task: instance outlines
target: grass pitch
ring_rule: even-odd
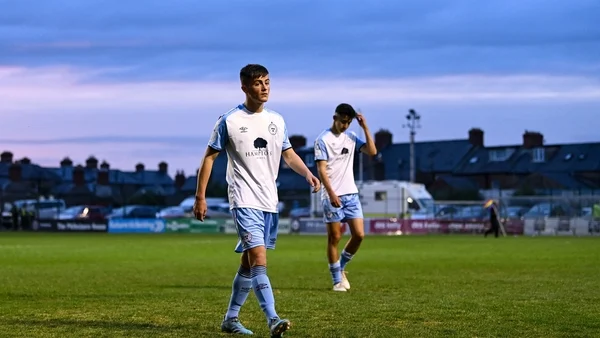
[[[269,273],[275,293],[277,312],[293,322],[287,337],[600,337],[600,238],[487,238],[470,236],[367,237],[360,252],[348,266],[351,292],[333,294],[325,254],[325,236],[280,236],[277,249],[269,252]],[[0,233],[0,337],[224,337],[219,327],[229,299],[231,282],[239,264],[238,257],[233,251],[235,237],[223,235],[162,234],[155,235]],[[259,337],[268,336],[266,322],[254,295],[250,296],[240,315],[243,323]]]

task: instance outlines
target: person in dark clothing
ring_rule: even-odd
[[[15,231],[19,229],[20,221],[20,209],[13,203],[11,208],[12,224],[11,223],[12,230],[16,230]]]
[[[496,201],[490,200],[492,201],[489,201],[485,204],[488,209],[489,207],[490,217],[490,228],[485,231],[484,236],[485,237],[486,237],[490,234],[494,233],[494,235],[497,239],[499,237],[500,223],[498,217],[497,210],[497,206],[495,202]]]
[[[21,208],[20,221],[20,225],[19,230],[25,230],[28,222],[28,212],[25,206]]]

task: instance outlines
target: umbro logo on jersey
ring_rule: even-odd
[[[248,129],[247,127],[241,127],[239,128],[240,132],[241,133],[246,133]]]

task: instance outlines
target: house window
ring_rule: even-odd
[[[378,201],[382,201],[387,200],[387,192],[385,191],[376,191],[375,194],[375,200]]]
[[[501,149],[494,149],[489,152],[489,160],[493,162],[499,162],[508,160],[513,154],[515,150],[510,148],[505,148]]]
[[[313,167],[314,165],[314,154],[307,154],[305,157],[305,163],[307,167]]]
[[[503,161],[501,160],[505,157],[504,154],[505,153],[504,149],[499,149],[497,150],[491,150],[489,154],[489,157],[490,161]]]
[[[532,159],[533,157],[533,162],[544,162],[545,160],[545,149],[543,148],[534,148],[533,150]]]

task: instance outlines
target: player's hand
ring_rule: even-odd
[[[334,195],[332,196],[330,196],[330,202],[332,206],[336,208],[340,208],[341,206],[341,202],[338,196]]]
[[[357,111],[356,119],[360,127],[364,129],[367,125],[366,126],[366,121],[362,113],[358,112]]]
[[[308,174],[306,177],[307,182],[308,182],[313,189],[313,193],[315,193],[319,191],[321,187],[321,184],[318,178],[311,174]]]
[[[199,220],[203,222],[205,218],[207,211],[207,207],[206,200],[203,198],[196,198],[194,203],[193,210],[195,217]]]

